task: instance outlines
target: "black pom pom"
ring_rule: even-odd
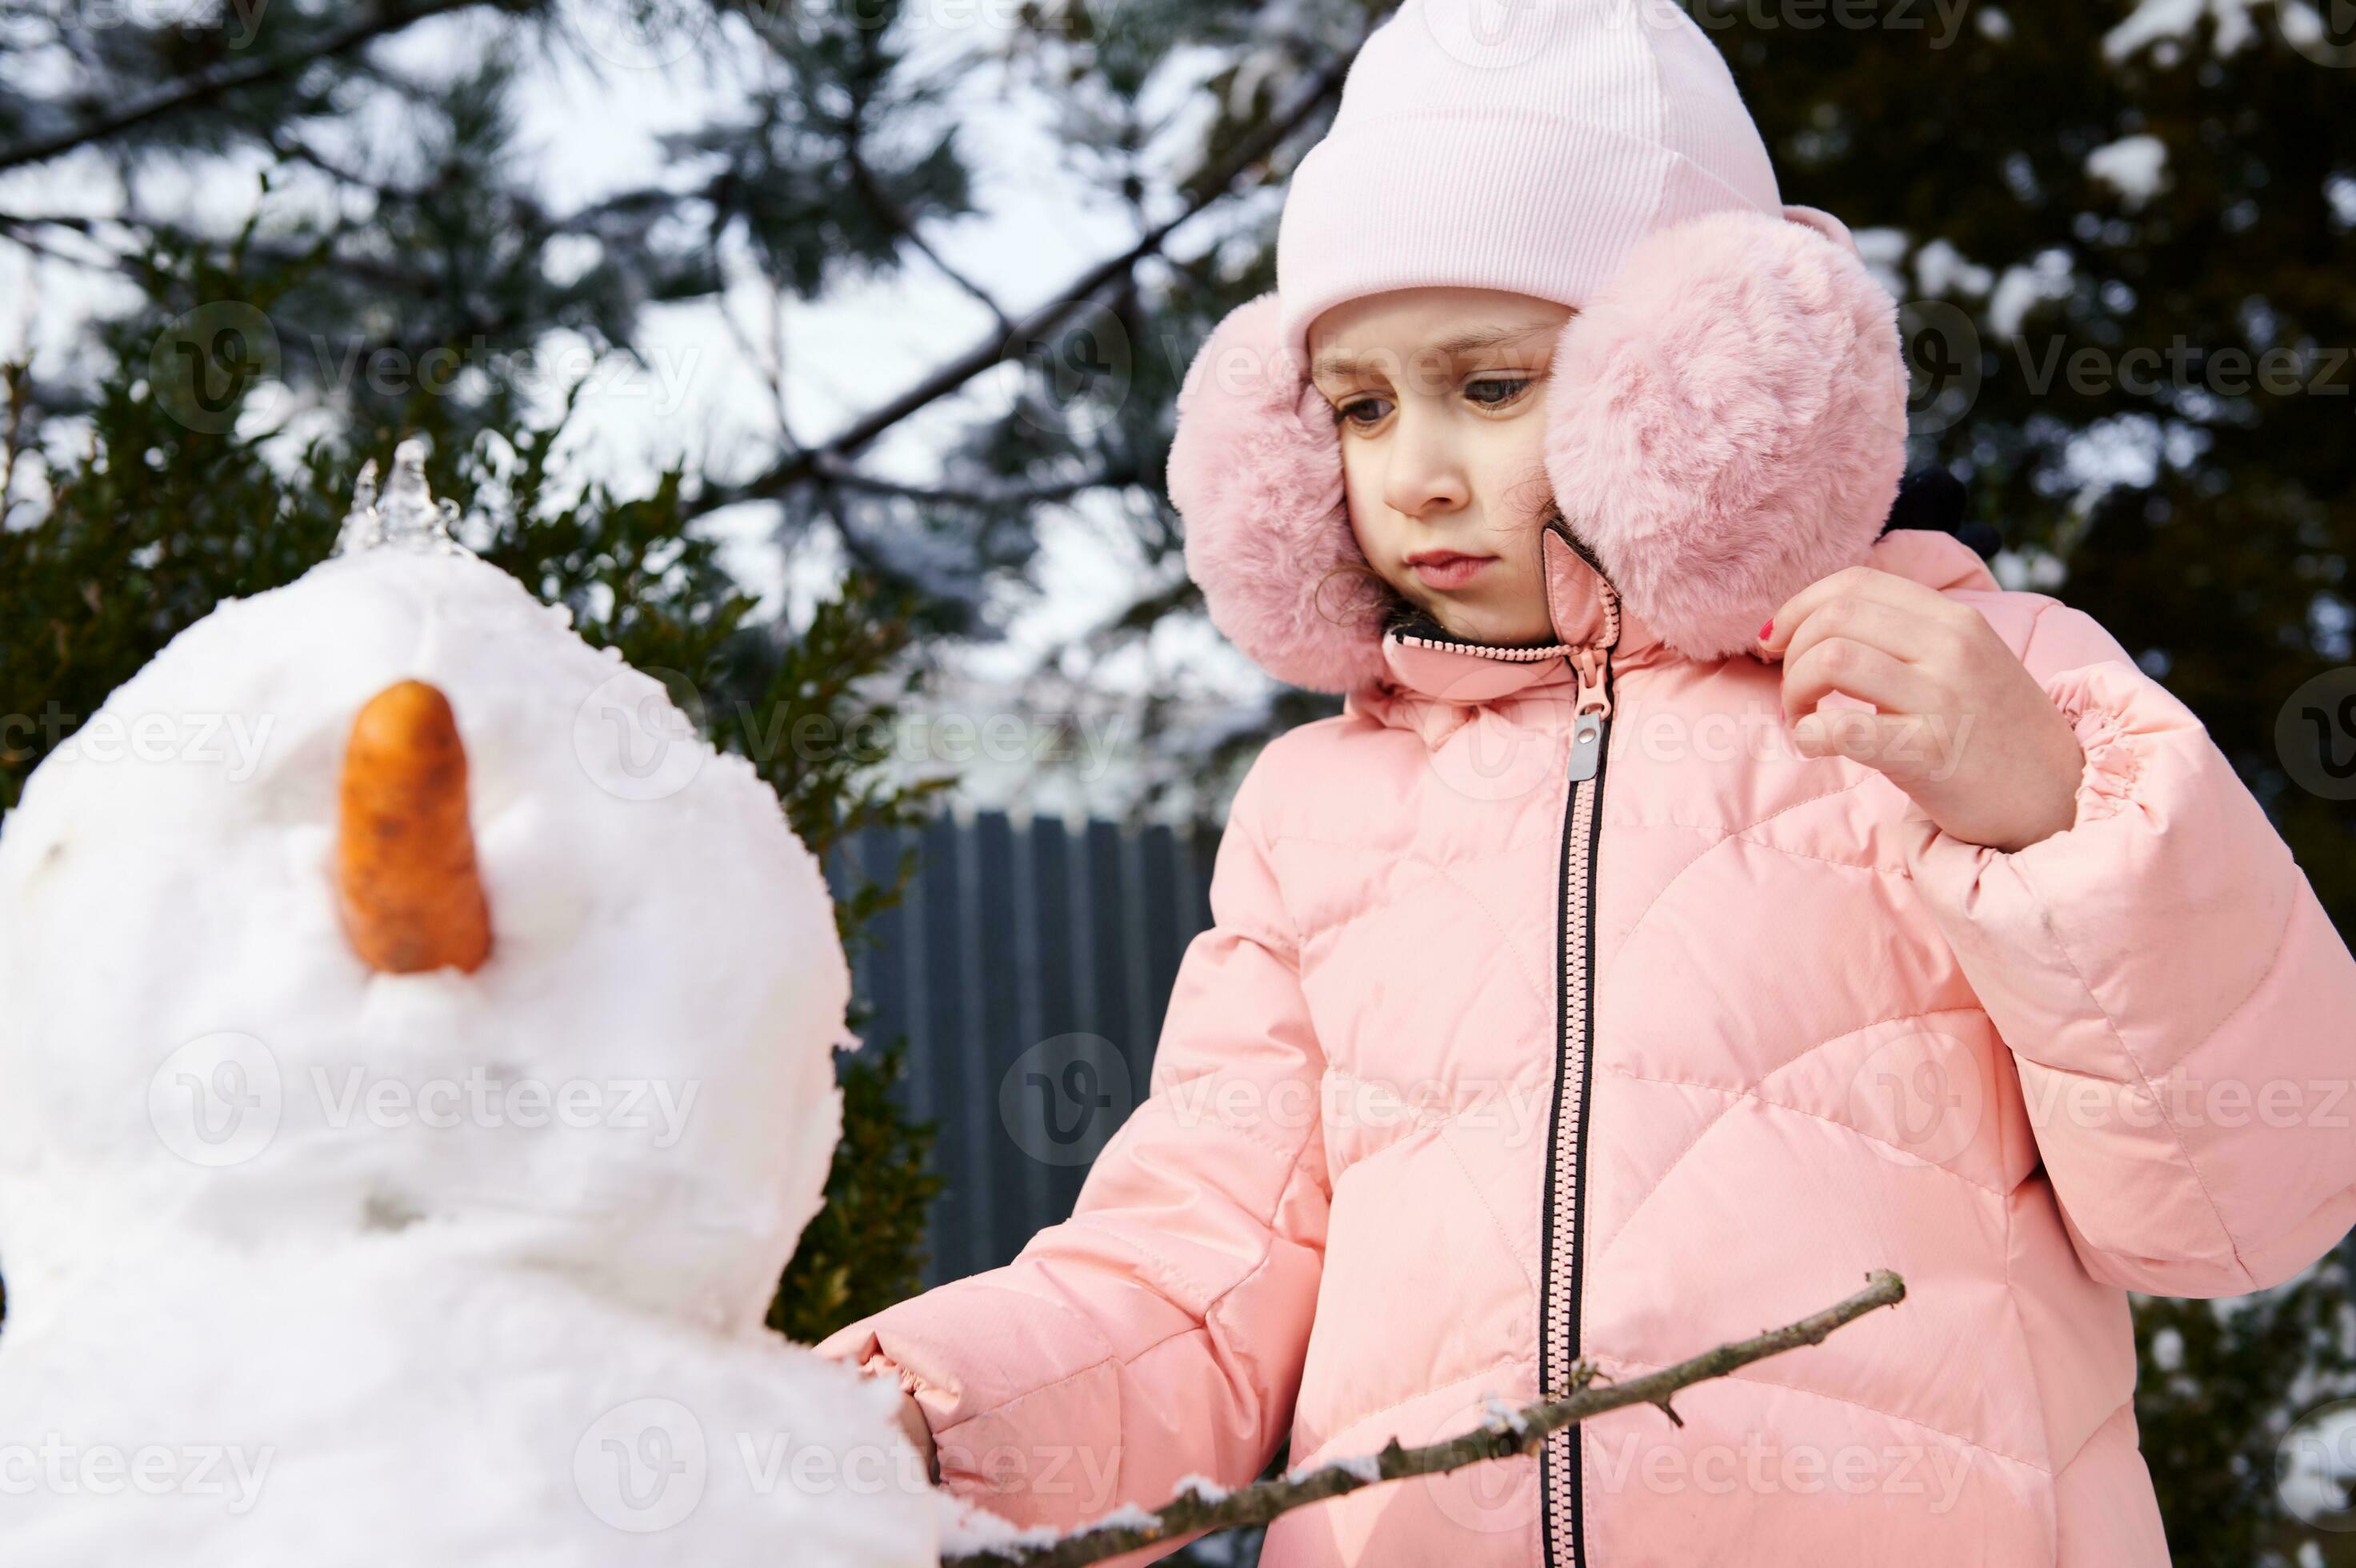
[[[1919,529],[1949,533],[1974,549],[1985,560],[2001,549],[2001,534],[1988,522],[1965,519],[1966,489],[1962,480],[1942,467],[1912,471],[1902,477],[1898,493],[1880,532],[1886,533],[1893,529]]]
[[[1954,533],[1964,521],[1966,491],[1961,481],[1943,467],[1931,467],[1904,474],[1882,530],[1912,529]]]
[[[1958,539],[1974,549],[1985,560],[1991,558],[2002,548],[2002,536],[1995,527],[1986,522],[1975,520],[1963,524],[1954,532]]]

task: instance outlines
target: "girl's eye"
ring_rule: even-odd
[[[1486,406],[1496,407],[1510,402],[1530,384],[1530,377],[1490,378],[1468,382],[1464,391],[1474,403]]]
[[[1387,400],[1369,396],[1343,405],[1336,410],[1337,422],[1354,422],[1366,427],[1378,423],[1388,407]]]

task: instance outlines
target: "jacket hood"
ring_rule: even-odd
[[[1746,210],[1720,211],[1660,229],[1635,246],[1612,281],[1561,329],[1552,358],[1545,412],[1545,464],[1568,536],[1543,543],[1555,633],[1563,647],[1592,639],[1622,618],[1671,654],[1708,660],[1751,648],[1758,623],[1807,582],[1866,558],[1890,513],[1904,464],[1907,388],[1893,299],[1874,281],[1838,220],[1810,209],[1787,208],[1782,220]],[[1181,389],[1168,472],[1171,499],[1186,524],[1186,562],[1216,626],[1274,677],[1305,689],[1346,693],[1400,673],[1381,628],[1389,596],[1347,566],[1366,564],[1348,519],[1333,413],[1280,333],[1280,301],[1269,292],[1230,311],[1194,359]]]

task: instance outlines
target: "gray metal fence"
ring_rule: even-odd
[[[1087,1167],[1077,1158],[1038,1158],[1040,1118],[1096,1117],[1093,1127],[1057,1125],[1058,1136],[1083,1132],[1097,1148],[1145,1091],[1166,1005],[1186,944],[1211,922],[1207,891],[1218,838],[1155,825],[1133,832],[1099,819],[1075,828],[1054,817],[1016,821],[1001,811],[943,815],[920,830],[867,829],[829,859],[828,875],[840,897],[858,879],[888,880],[905,843],[916,843],[921,858],[903,903],[877,914],[854,960],[854,987],[875,1009],[862,1034],[878,1044],[905,1030],[909,1037],[908,1070],[896,1091],[915,1116],[938,1122],[934,1166],[948,1179],[931,1211],[926,1287],[1008,1262],[1035,1231],[1069,1215]],[[1044,1042],[1089,1036],[1106,1080],[1127,1077],[1123,1090],[1062,1110],[1033,1105],[1015,1119],[1001,1112],[1008,1073]]]

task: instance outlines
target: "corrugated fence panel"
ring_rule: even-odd
[[[1207,890],[1218,839],[1153,825],[1135,832],[1093,819],[1076,832],[1054,817],[1018,822],[1001,811],[981,811],[964,822],[946,814],[916,832],[871,828],[826,867],[838,896],[862,877],[887,880],[905,843],[918,843],[922,855],[903,903],[878,914],[853,965],[855,990],[874,1009],[863,1034],[874,1044],[908,1035],[907,1072],[896,1091],[912,1116],[937,1122],[934,1164],[948,1180],[930,1214],[925,1286],[1008,1262],[1036,1230],[1068,1217],[1086,1175],[1085,1153],[1101,1145],[1147,1090],[1163,1015],[1186,945],[1211,922]]]

